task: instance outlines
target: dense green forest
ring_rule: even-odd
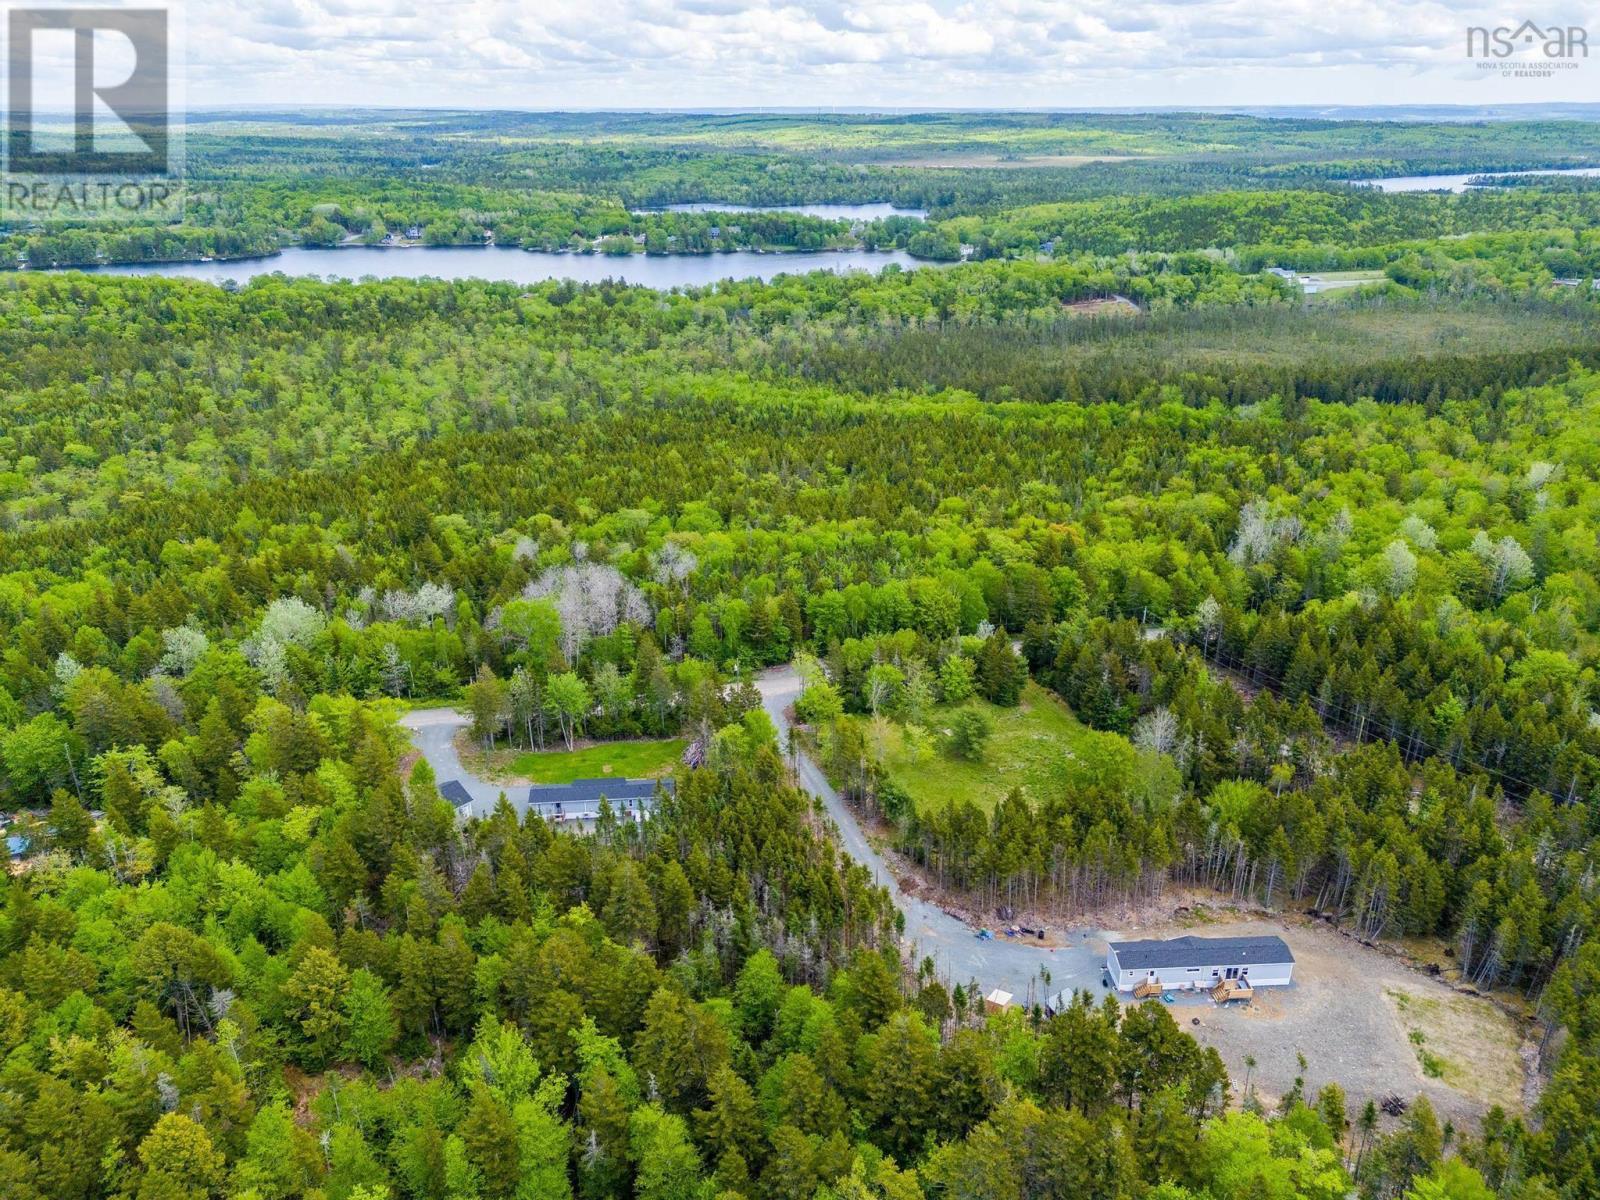
[[[0,901],[0,1195],[27,1200],[560,1200],[1255,1200],[1260,1197],[1575,1200],[1600,1193],[1600,483],[1600,353],[1592,288],[1596,190],[1556,183],[1447,197],[1330,188],[1355,163],[1483,169],[1557,165],[1596,151],[1592,125],[1411,126],[1202,117],[702,118],[437,114],[319,122],[304,114],[195,127],[197,182],[178,255],[220,255],[419,226],[422,241],[628,239],[627,253],[697,251],[711,214],[630,212],[679,199],[912,203],[980,262],[873,276],[819,274],[664,293],[612,284],[257,279],[245,287],[33,270],[0,277],[0,787],[20,855]],[[1178,884],[1267,910],[1314,909],[1365,940],[1446,945],[1466,982],[1529,1014],[1548,1068],[1536,1103],[1457,1128],[1420,1098],[1387,1117],[1315,1062],[1269,1106],[1158,1004],[985,1014],[980,989],[906,953],[904,918],[795,785],[751,673],[798,659],[805,746],[913,867],[948,895],[1077,917]],[[489,745],[679,735],[700,751],[646,823],[603,817],[589,835],[511,809],[462,825],[397,721],[414,702],[460,703]],[[876,751],[885,722],[926,739],[934,754],[982,760],[981,721],[935,732],[931,713],[974,696],[1013,707],[1027,684],[1061,696],[1102,751],[1060,794],[920,809],[897,788]],[[927,228],[741,215],[742,235],[791,246],[919,237]],[[1381,271],[1375,283],[1312,305],[1268,266]],[[1148,156],[1090,167],[926,166],[926,156]],[[98,232],[64,257],[38,229],[10,242],[41,264],[112,253]]]
[[[813,329],[948,331],[1004,345],[1041,301],[995,266],[867,280],[820,277],[668,299],[640,289],[260,281],[237,293],[163,280],[19,279],[5,290],[4,764],[12,799],[43,814],[19,827],[52,853],[11,887],[6,913],[12,1177],[48,1196],[187,1186],[280,1195],[389,1186],[407,1195],[504,1195],[524,1186],[684,1196],[646,1170],[660,1159],[736,1195],[954,1194],[1017,1123],[1069,1122],[1046,1140],[1127,1138],[1086,1187],[1131,1195],[1160,1180],[1221,1196],[1232,1155],[1314,1161],[1337,1195],[1360,1134],[1295,1108],[1263,1127],[1215,1119],[1223,1082],[1176,1027],[976,1024],[970,1002],[896,959],[892,910],[814,834],[759,722],[684,786],[661,822],[584,841],[506,817],[458,832],[422,770],[400,784],[390,695],[440,694],[502,678],[543,713],[568,673],[594,692],[596,734],[737,722],[712,681],[808,649],[830,663],[840,747],[856,711],[915,703],[918,677],[1003,698],[1025,666],[986,626],[1015,630],[1033,670],[1093,725],[1131,734],[1139,753],[1046,813],[905,815],[904,843],[959,887],[1085,902],[1167,872],[1280,904],[1315,896],[1366,931],[1449,936],[1476,979],[1547,996],[1547,1019],[1573,1032],[1538,1122],[1462,1152],[1493,1177],[1514,1145],[1523,1190],[1591,1167],[1593,951],[1593,801],[1600,761],[1588,710],[1597,608],[1591,460],[1600,381],[1579,367],[1521,362],[1549,383],[1493,388],[1458,354],[1417,360],[1419,399],[1380,403],[1292,394],[1231,397],[1199,374],[1180,384],[1139,377],[1142,354],[1104,361],[1123,378],[1105,399],[1034,403],[888,390],[858,397],[800,380],[772,349]],[[1048,1066],[1087,1053],[1063,1037],[1108,1037],[1105,1053],[1172,1082],[1083,1099]],[[1390,1189],[1437,1158],[1437,1132],[1407,1126],[1371,1151],[1362,1185]],[[590,571],[638,601],[606,628],[590,627],[549,580]],[[897,1102],[902,1088],[947,1089],[973,1089],[963,1115]],[[512,1083],[480,1077],[494,1054],[527,1057]],[[1247,705],[1210,668],[1269,685]],[[456,1065],[441,1074],[392,1073],[433,1053]],[[878,1102],[887,1058],[913,1075]],[[75,1132],[45,1149],[27,1132],[43,1122]],[[856,795],[893,811],[868,771]]]

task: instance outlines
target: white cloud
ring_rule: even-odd
[[[1103,105],[1438,102],[1495,103],[1589,100],[1600,94],[1600,60],[1550,81],[1504,80],[1471,69],[1465,58],[1465,28],[1507,19],[1499,8],[1440,0],[1281,0],[1195,0],[1189,3],[1119,0],[596,0],[446,0],[426,6],[389,0],[192,0],[187,10],[190,106],[281,103],[537,107],[837,105]],[[1551,18],[1593,26],[1600,46],[1600,14],[1591,1]]]

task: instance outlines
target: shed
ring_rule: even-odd
[[[442,797],[459,810],[460,806],[472,804],[472,797],[460,780],[450,780],[439,784],[439,791]]]
[[[1186,937],[1108,943],[1106,972],[1116,990],[1128,993],[1141,984],[1153,981],[1168,989],[1209,989],[1222,980],[1245,980],[1255,987],[1290,985],[1295,960],[1286,943],[1279,936],[1256,936],[1221,938]]]
[[[1013,997],[1012,993],[996,988],[984,997],[986,1011],[990,1013],[996,1013],[1004,1011],[1012,1005]]]

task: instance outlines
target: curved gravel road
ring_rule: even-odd
[[[450,708],[416,709],[404,715],[399,723],[409,731],[413,743],[433,768],[437,782],[441,784],[458,779],[476,802],[486,802],[493,805],[505,788],[464,772],[454,742],[457,732],[468,724],[468,720],[462,713]]]
[[[1101,990],[1105,955],[1105,938],[1096,933],[1071,932],[1066,946],[1053,949],[997,936],[991,941],[979,941],[973,928],[925,899],[905,893],[885,861],[869,841],[856,818],[813,760],[801,753],[798,764],[799,784],[820,799],[838,828],[841,844],[851,856],[871,869],[879,882],[888,887],[896,904],[905,916],[905,936],[916,959],[932,955],[942,977],[954,985],[976,980],[985,993],[997,987],[1012,993],[1018,1002],[1042,1003],[1045,997],[1064,989],[1083,988],[1097,993]],[[780,744],[784,744],[791,724],[788,713],[802,686],[796,669],[791,665],[765,671],[755,679],[765,709],[779,731]],[[1048,984],[1041,976],[1041,967],[1050,974]]]
[[[904,913],[907,948],[914,962],[931,955],[942,977],[953,985],[976,980],[985,993],[996,987],[1012,993],[1018,1002],[1042,1003],[1046,996],[1071,987],[1101,992],[1105,946],[1102,933],[1078,931],[1067,934],[1068,945],[1053,949],[997,936],[991,941],[978,940],[973,928],[925,899],[904,893],[885,861],[868,840],[854,816],[814,762],[802,753],[798,760],[799,784],[820,799],[836,826],[843,849],[871,870],[878,882],[888,887],[898,908]],[[435,708],[411,711],[400,720],[440,781],[459,779],[475,800],[493,804],[502,788],[465,771],[453,746],[456,734],[468,721],[454,709]],[[791,724],[788,711],[802,688],[798,672],[790,665],[765,671],[755,679],[762,701],[784,744]]]

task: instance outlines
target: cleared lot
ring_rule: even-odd
[[[1205,996],[1178,996],[1170,1009],[1184,1029],[1220,1052],[1239,1093],[1247,1077],[1246,1057],[1254,1057],[1249,1083],[1264,1103],[1275,1103],[1300,1073],[1297,1054],[1306,1057],[1305,1081],[1309,1093],[1332,1081],[1345,1087],[1353,1114],[1371,1097],[1428,1095],[1443,1119],[1475,1120],[1496,1103],[1515,1113],[1522,1108],[1526,1067],[1521,1054],[1522,1033],[1516,1022],[1490,1002],[1457,993],[1448,986],[1320,925],[1256,920],[1221,920],[1127,931],[1127,937],[1282,935],[1296,957],[1295,983],[1287,988],[1260,988],[1251,1006],[1218,1008]]]

